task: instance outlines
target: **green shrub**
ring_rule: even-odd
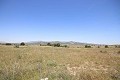
[[[21,42],[20,45],[23,46],[26,44],[23,42]]]
[[[66,45],[64,45],[60,47],[64,47],[67,48],[69,46]]]
[[[89,45],[85,45],[85,48],[91,48],[91,46]]]
[[[109,48],[108,45],[105,45],[105,48]]]
[[[54,47],[60,47],[60,43],[56,43],[55,45],[54,43]]]
[[[64,45],[65,48],[69,46],[65,45]]]
[[[73,80],[71,75],[66,71],[64,70],[65,71],[61,70],[56,70],[56,72],[51,72],[48,76],[49,80]],[[75,80],[75,79],[74,78],[74,80]]]
[[[13,45],[11,43],[7,43],[4,45]]]
[[[54,61],[53,60],[49,60],[47,63],[47,66],[54,67],[58,66],[56,65],[58,64]]]
[[[64,80],[71,80],[71,76],[69,74],[62,72],[58,74],[58,78]]]
[[[51,43],[47,43],[47,46],[52,46],[52,44]]]

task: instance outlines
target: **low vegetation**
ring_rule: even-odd
[[[119,54],[120,48],[88,48],[65,48],[57,47],[39,46],[34,45],[28,46],[22,46],[18,48],[14,48],[13,46],[7,46],[1,45],[0,48],[0,80],[120,80],[120,56]],[[107,53],[104,52],[106,51]]]

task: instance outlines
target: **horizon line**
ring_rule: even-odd
[[[76,42],[81,43],[90,44],[103,45],[120,45],[120,43],[116,43],[118,44],[114,43],[113,44],[109,44],[105,43],[107,44],[103,43],[97,43],[87,42],[83,42],[71,40],[67,41],[63,41],[59,40],[61,41],[57,40],[35,40],[33,41],[19,41],[15,42],[11,41],[0,41],[0,43],[19,43],[23,42],[27,43],[34,42]]]

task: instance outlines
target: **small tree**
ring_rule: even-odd
[[[47,43],[47,46],[51,46],[51,43]]]
[[[26,44],[23,42],[19,44],[22,46],[24,46]]]
[[[105,48],[108,48],[108,45],[105,45]]]

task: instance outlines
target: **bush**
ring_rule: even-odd
[[[105,45],[105,48],[108,48],[108,45]]]
[[[69,46],[66,45],[64,45],[60,47],[64,47],[67,48]]]
[[[115,48],[120,48],[120,45],[115,45]]]
[[[58,44],[54,44],[54,47],[60,47],[60,43],[56,43]]]
[[[47,63],[47,66],[52,67],[56,67],[57,65],[57,63],[55,61],[51,60],[50,59]]]
[[[47,43],[47,46],[52,46],[51,43]]]
[[[97,47],[100,48],[100,46]]]
[[[107,53],[107,51],[102,51],[102,50],[99,52],[103,53]]]
[[[42,44],[39,45],[42,46]]]
[[[22,46],[24,46],[26,44],[23,42],[19,44]]]
[[[65,45],[64,45],[65,48],[69,46]]]
[[[117,45],[115,45],[115,48],[117,48]]]
[[[11,43],[7,43],[4,45],[13,45]]]
[[[120,48],[120,45],[118,45],[118,48]]]
[[[91,48],[91,46],[89,45],[85,45],[85,48]]]
[[[117,54],[120,54],[120,51],[118,51]]]

